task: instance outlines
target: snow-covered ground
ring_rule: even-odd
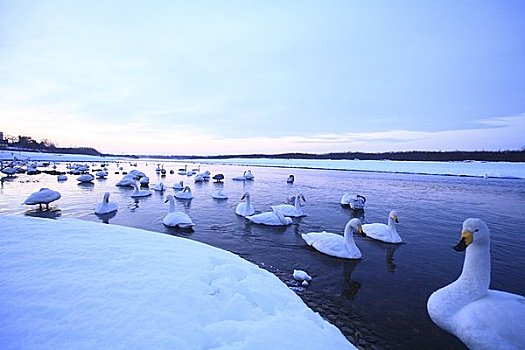
[[[0,267],[0,344],[2,349],[271,349],[355,349],[335,326],[328,323],[306,306],[297,295],[272,274],[228,252],[194,241],[132,228],[68,219],[53,220],[36,218],[0,216]]]
[[[231,164],[249,166],[264,166],[294,168],[321,169],[383,172],[463,176],[503,178],[518,178],[525,179],[525,163],[499,162],[481,162],[477,161],[451,162],[407,161],[392,161],[386,160],[382,161],[370,160],[328,160],[259,158],[253,159],[231,158],[218,160],[212,159],[206,159],[176,160],[180,162],[210,164]],[[108,158],[83,155],[23,152],[12,152],[0,151],[0,160],[13,160],[15,156],[18,159],[35,161],[80,162],[130,160],[123,158]],[[161,159],[147,159],[152,162],[161,162]],[[130,161],[136,162],[137,158]]]

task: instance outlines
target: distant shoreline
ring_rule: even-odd
[[[0,148],[0,152],[18,153],[19,152],[29,152],[39,154],[51,153],[52,154],[68,154],[83,155],[107,158],[157,159],[182,160],[205,159],[212,160],[233,159],[231,158],[244,159],[291,159],[314,160],[380,160],[403,161],[432,161],[447,162],[476,161],[499,162],[525,162],[525,147],[520,150],[488,151],[416,151],[394,152],[371,153],[359,152],[339,152],[319,154],[311,153],[291,153],[269,154],[211,155],[206,156],[192,155],[156,155],[114,154],[104,154],[92,148],[74,148],[44,149],[34,150],[23,148],[5,147],[7,148]],[[88,152],[82,153],[83,150],[89,150]]]

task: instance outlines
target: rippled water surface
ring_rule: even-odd
[[[200,169],[225,174],[224,183],[194,183],[194,178],[176,174],[185,163],[164,162],[164,169],[176,171],[162,178],[155,173],[156,163],[139,162],[137,168],[150,176],[150,186],[163,180],[169,190],[136,201],[130,197],[133,189],[114,186],[122,178],[115,163],[108,164],[110,176],[105,180],[95,180],[93,185],[80,185],[73,174],[67,181],[58,183],[55,176],[44,174],[30,176],[24,175],[5,181],[0,189],[0,214],[41,216],[55,218],[69,217],[135,227],[188,238],[231,251],[282,276],[290,276],[294,268],[306,269],[314,278],[307,291],[320,306],[325,302],[338,306],[341,312],[355,314],[377,338],[376,347],[397,349],[416,348],[464,348],[461,342],[433,324],[426,313],[426,301],[431,292],[455,280],[461,271],[464,254],[453,251],[452,247],[459,240],[462,221],[468,217],[480,217],[488,223],[492,237],[492,288],[525,294],[525,180],[376,173],[255,167],[250,167],[256,181],[244,182],[231,180],[248,168],[231,165],[205,165]],[[314,251],[304,243],[300,234],[315,231],[342,232],[347,221],[354,215],[366,222],[386,222],[388,213],[394,208],[399,214],[398,232],[406,243],[399,245],[386,244],[361,237],[355,237],[364,259],[356,261],[333,258]],[[257,211],[268,211],[271,205],[284,203],[286,199],[300,192],[307,198],[303,210],[309,215],[284,228],[266,227],[249,223],[233,211],[245,190],[251,193],[252,203]],[[193,233],[165,227],[161,221],[169,209],[163,198],[175,192],[170,186],[181,180],[191,187],[194,198],[190,201],[176,201],[176,207],[188,213],[196,224]],[[20,204],[27,196],[43,186],[61,192],[63,198],[51,204],[52,210],[42,212]],[[119,212],[112,218],[99,218],[92,212],[106,190],[111,193],[110,199],[119,205]],[[359,193],[367,197],[365,213],[354,213],[339,205],[343,193]],[[215,200],[210,195],[219,186],[230,196],[226,201]],[[297,180],[291,185],[285,181],[292,172]],[[120,163],[127,170],[135,169],[128,163]],[[58,170],[66,170],[63,163]],[[189,168],[197,166],[187,162]]]

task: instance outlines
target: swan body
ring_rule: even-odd
[[[306,216],[303,211],[300,202],[301,198],[304,202],[305,201],[305,197],[301,194],[299,193],[295,196],[294,205],[287,204],[283,204],[274,206],[272,206],[272,209],[276,209],[282,212],[284,216],[293,217],[299,217]]]
[[[307,271],[294,269],[293,274],[294,279],[301,281],[311,281],[312,279],[312,277],[306,272]]]
[[[150,181],[149,177],[145,176],[141,177],[139,181],[141,186],[147,187],[149,185],[149,181]]]
[[[170,227],[191,228],[194,224],[190,216],[183,212],[176,211],[174,197],[171,195],[167,195],[165,203],[169,201],[170,207],[168,214],[163,218],[163,224]]]
[[[234,180],[239,181],[243,181],[250,180],[248,181],[254,180],[254,175],[250,172],[252,171],[248,170],[244,172],[242,176],[237,176],[232,179]]]
[[[107,177],[108,175],[109,174],[105,171],[101,170],[96,173],[96,177],[100,179],[103,179]]]
[[[90,174],[81,174],[77,179],[78,181],[82,183],[91,182],[94,180],[94,176]]]
[[[276,209],[270,212],[266,212],[245,217],[252,223],[267,225],[276,226],[280,226],[292,224],[293,222],[291,218],[284,216],[282,212]]]
[[[360,195],[344,194],[341,199],[340,203],[342,204],[340,205],[346,205],[350,206],[351,209],[356,210],[360,210],[364,209],[366,201],[366,199],[364,196]]]
[[[161,183],[156,184],[153,189],[156,191],[160,191],[161,192],[165,190],[165,187],[163,182],[159,182]]]
[[[183,181],[179,181],[179,182],[174,184],[173,187],[173,189],[179,190],[183,190],[184,188]]]
[[[432,321],[441,328],[455,335],[468,347],[472,349],[525,349],[525,296],[489,289],[491,268],[490,255],[490,232],[488,227],[481,219],[470,218],[463,221],[461,241],[453,248],[457,251],[466,251],[462,272],[456,281],[432,293],[427,302],[427,310]]]
[[[133,186],[133,184],[135,181],[133,175],[127,175],[123,176],[123,178],[115,185],[118,186],[122,187],[129,186]]]
[[[201,174],[197,174],[194,179],[195,182],[204,182],[204,178]]]
[[[300,235],[306,243],[322,253],[335,257],[351,259],[360,259],[362,255],[354,240],[353,235],[354,233],[363,234],[361,221],[357,218],[350,219],[345,227],[343,237],[339,234],[324,231],[322,232],[312,232]]]
[[[134,186],[134,191],[130,196],[133,198],[144,197],[149,196],[153,193],[149,190],[141,190],[135,181],[132,184],[133,188]]]
[[[226,193],[224,193],[222,189],[218,189],[212,193],[212,197],[215,199],[228,199],[228,197]]]
[[[37,192],[35,192],[28,196],[23,203],[27,205],[33,205],[38,204],[41,210],[42,208],[42,204],[45,204],[47,209],[49,209],[49,203],[57,200],[61,198],[61,194],[57,191],[51,190],[48,188],[42,188]]]
[[[67,180],[67,176],[65,175],[58,175],[57,177],[57,181],[65,181]]]
[[[249,192],[245,192],[245,193],[241,198],[241,202],[244,198],[247,201],[238,203],[238,204],[235,211],[237,215],[243,216],[246,217],[254,214],[255,210],[253,206],[251,205],[250,194]]]
[[[175,198],[182,199],[192,199],[192,194],[191,189],[189,186],[185,186],[183,190],[180,191],[175,193]]]
[[[393,210],[389,214],[388,220],[388,224],[378,223],[363,224],[362,227],[363,232],[369,237],[378,240],[389,243],[401,243],[402,241],[401,237],[398,235],[395,224],[399,222],[397,212]]]
[[[98,204],[96,208],[95,209],[95,214],[100,214],[98,215],[107,214],[118,210],[118,208],[117,204],[113,202],[109,202],[109,198],[110,194],[109,192],[105,192],[102,202]]]

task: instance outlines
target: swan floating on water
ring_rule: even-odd
[[[160,191],[161,192],[165,190],[165,187],[163,182],[159,182],[161,183],[156,184],[153,189],[156,191]]]
[[[107,214],[118,210],[118,208],[117,204],[113,202],[109,202],[109,198],[110,194],[109,192],[105,192],[102,202],[98,204],[96,208],[95,209],[95,214],[100,214],[98,215]]]
[[[248,181],[254,180],[254,175],[250,172],[252,171],[248,170],[244,172],[242,176],[237,176],[232,179],[234,180],[239,181],[243,181],[250,180]]]
[[[149,196],[153,193],[148,189],[149,190],[141,190],[137,184],[135,180],[132,184],[133,188],[134,186],[134,191],[130,196],[133,198],[144,197]]]
[[[192,199],[192,194],[191,189],[189,186],[185,186],[183,190],[180,191],[175,193],[175,198],[180,199]]]
[[[197,174],[194,179],[195,182],[204,182],[204,178],[201,174]]]
[[[216,182],[220,182],[224,179],[224,175],[222,174],[217,174],[212,177],[215,181],[216,179]]]
[[[170,203],[170,208],[168,213],[163,220],[163,224],[170,227],[191,228],[194,224],[190,216],[183,212],[176,211],[174,198],[171,194],[166,197],[165,203],[168,202]]]
[[[269,225],[274,226],[278,226],[289,225],[293,223],[292,219],[283,215],[283,213],[279,210],[275,209],[275,210],[245,217],[251,222],[257,224]]]
[[[148,187],[149,185],[149,181],[150,181],[149,177],[145,176],[144,176],[142,177],[141,177],[139,181],[141,186],[144,187]]]
[[[238,204],[235,211],[237,215],[244,216],[244,217],[255,214],[255,210],[253,206],[251,205],[250,194],[249,192],[245,192],[243,196],[241,197],[241,201],[245,199],[247,201],[238,203]]]
[[[433,322],[443,329],[455,335],[470,349],[525,349],[525,296],[489,289],[491,274],[490,247],[490,232],[488,227],[481,219],[470,218],[463,221],[461,241],[453,248],[457,251],[466,251],[462,272],[456,281],[434,292],[428,299],[427,308],[428,313]]]
[[[289,176],[286,182],[290,184],[293,184],[295,179],[294,175],[292,174],[290,175]]]
[[[357,218],[350,219],[345,227],[343,237],[339,234],[331,233],[325,231],[321,232],[312,232],[300,235],[306,243],[322,253],[335,257],[351,259],[360,259],[362,255],[354,240],[353,235],[354,233],[363,234],[361,221]]]
[[[363,195],[344,194],[341,199],[340,203],[344,206],[349,206],[351,209],[356,210],[363,210],[365,206],[366,200],[366,199]]]
[[[222,189],[216,189],[212,194],[212,198],[216,199],[220,199],[220,200],[224,199],[228,199],[228,197],[226,193],[224,193]]]
[[[105,179],[108,175],[109,174],[105,171],[101,170],[101,171],[96,172],[96,177],[99,179]]]
[[[57,181],[65,181],[67,180],[67,176],[62,174],[63,175],[58,175],[57,177]]]
[[[90,174],[82,174],[77,178],[77,182],[78,181],[82,183],[86,183],[91,182],[94,180],[94,176]]]
[[[394,210],[389,213],[388,220],[388,225],[381,223],[377,223],[363,224],[362,227],[363,232],[369,237],[378,240],[389,243],[402,243],[402,239],[397,232],[395,223],[398,223],[398,213]]]
[[[48,188],[42,188],[37,192],[35,192],[28,196],[22,204],[29,205],[33,205],[38,204],[42,211],[42,204],[46,204],[46,209],[50,209],[48,204],[61,198],[61,194],[57,191],[51,190]]]
[[[294,205],[286,204],[284,204],[272,206],[272,209],[276,209],[282,212],[284,216],[293,217],[299,217],[306,216],[303,211],[300,202],[300,200],[306,201],[304,196],[300,193],[299,193],[295,196]]]
[[[174,189],[179,190],[183,190],[184,188],[184,186],[183,181],[178,181],[180,182],[176,183],[172,186],[173,188]]]

